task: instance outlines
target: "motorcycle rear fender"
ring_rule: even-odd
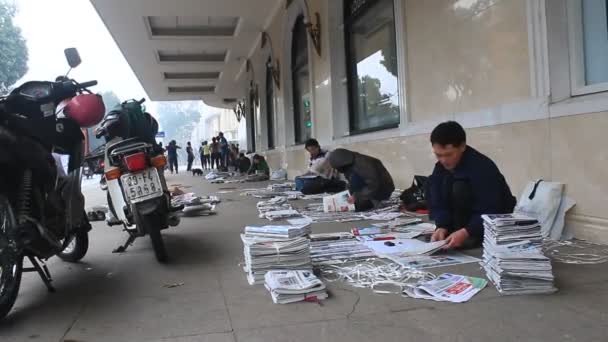
[[[155,198],[146,201],[138,203],[134,205],[134,210],[137,210],[138,214],[142,216],[146,216],[154,212],[162,213],[165,214],[161,216],[161,229],[168,228],[168,222],[167,218],[169,213],[168,200],[166,195]],[[137,227],[137,231],[141,234],[145,234],[146,227]]]

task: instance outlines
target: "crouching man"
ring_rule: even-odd
[[[363,211],[375,208],[379,205],[381,201],[389,199],[395,188],[394,186],[393,179],[380,160],[372,157],[345,149],[336,149],[330,153],[329,158],[330,165],[344,175],[348,182],[349,190],[351,194],[350,202],[355,204],[356,211]]]
[[[433,131],[430,138],[433,151],[438,161],[430,178],[429,205],[431,218],[435,221],[437,228],[432,236],[431,241],[447,239],[446,249],[457,248],[471,248],[478,247],[483,240],[484,229],[481,214],[494,214],[511,213],[515,207],[516,201],[504,177],[491,159],[466,144],[466,134],[461,125],[454,121],[450,121],[438,125]]]

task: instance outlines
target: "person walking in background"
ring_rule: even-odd
[[[237,167],[236,166],[237,161],[239,158],[239,152],[235,145],[233,144],[231,144],[229,154],[229,165]]]
[[[218,168],[219,168],[219,161],[220,157],[219,148],[219,144],[216,139],[215,136],[212,140],[211,147],[210,146],[211,154],[211,169]]]
[[[171,173],[173,174],[175,168],[175,173],[178,174],[178,166],[177,149],[181,149],[181,147],[177,145],[175,140],[172,140],[167,146],[166,148],[168,156],[169,166]]]
[[[201,146],[199,148],[199,154],[201,162],[201,168],[204,170],[208,169],[207,168],[207,162],[205,150],[206,146],[206,141],[202,141],[204,142],[201,142]]]
[[[192,169],[192,165],[195,158],[195,157],[192,146],[191,147],[191,142],[187,142],[187,146],[186,150],[187,156],[187,171],[191,171]]]
[[[219,132],[218,140],[220,148],[221,166],[223,167],[227,167],[228,163],[229,145],[227,140],[224,136],[223,132]]]

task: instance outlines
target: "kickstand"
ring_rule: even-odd
[[[136,238],[136,236],[130,234],[127,240],[124,244],[125,245],[120,246],[112,251],[112,253],[124,253],[129,246],[132,245],[132,244]]]
[[[46,286],[49,292],[53,293],[56,292],[55,288],[51,285],[52,279],[50,273],[46,264],[41,260],[30,255],[27,256],[34,268],[24,268],[24,271],[29,272],[36,271],[39,275]]]

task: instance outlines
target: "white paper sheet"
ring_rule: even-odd
[[[382,241],[369,241],[364,243],[377,254],[380,255],[390,255],[392,254],[402,256],[420,255],[433,253],[445,245],[445,240],[427,243],[416,239],[394,239],[396,240]]]

